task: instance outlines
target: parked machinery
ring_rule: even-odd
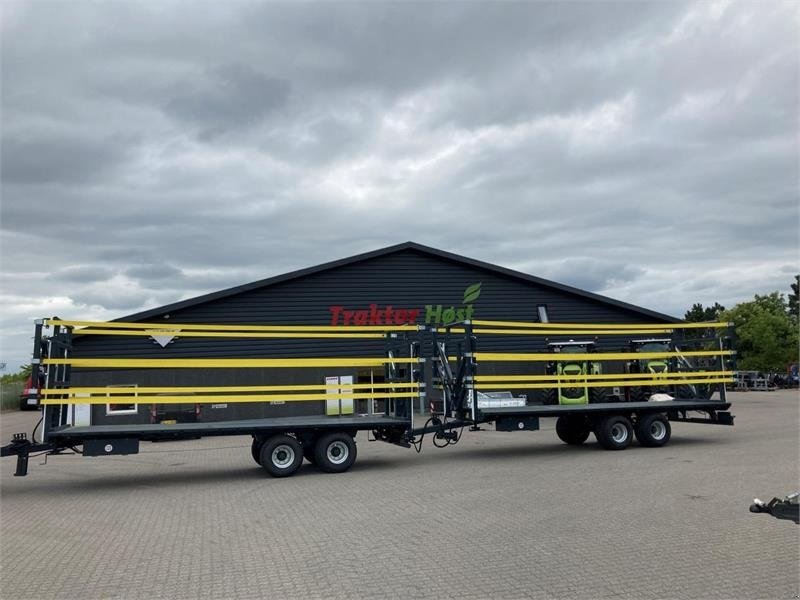
[[[607,387],[587,387],[586,375],[602,375],[602,364],[598,361],[588,361],[581,359],[571,359],[568,354],[583,354],[595,352],[596,345],[594,341],[575,341],[571,340],[566,342],[553,342],[548,344],[548,351],[565,358],[546,363],[546,374],[558,377],[559,385],[555,388],[549,388],[544,391],[543,405],[569,405],[606,402]]]
[[[650,374],[653,380],[663,378],[665,385],[639,386],[630,387],[630,400],[635,402],[646,401],[653,393],[669,393],[669,387],[668,374],[675,370],[674,365],[670,359],[660,358],[653,359],[643,358],[638,359],[634,358],[626,363],[626,372],[632,374]],[[672,340],[668,338],[653,338],[647,339],[630,340],[628,350],[632,353],[662,353],[671,351]]]

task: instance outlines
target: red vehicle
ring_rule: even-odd
[[[20,402],[19,407],[21,411],[30,410],[39,410],[39,386],[33,382],[33,378],[29,377],[26,382],[24,387],[20,395]]]

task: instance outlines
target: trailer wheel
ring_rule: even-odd
[[[253,438],[251,446],[251,454],[254,460],[257,464],[261,465],[260,456],[262,441],[257,438]]]
[[[668,419],[664,414],[656,413],[643,415],[638,419],[635,430],[636,438],[643,447],[660,447],[664,445],[669,441],[671,434],[671,427]]]
[[[590,428],[584,419],[578,418],[578,419],[565,416],[559,416],[556,422],[556,432],[559,438],[564,442],[571,445],[580,445],[584,443],[590,434]]]
[[[610,450],[622,450],[628,447],[631,442],[633,435],[633,429],[631,423],[626,417],[619,415],[613,415],[600,420],[595,427],[595,435],[599,444],[604,448]]]
[[[338,473],[346,471],[352,466],[356,459],[357,452],[355,442],[352,436],[341,432],[327,434],[319,438],[314,447],[315,463],[320,470],[330,473]]]
[[[313,442],[308,445],[303,445],[303,456],[310,464],[314,465],[316,464],[315,449],[315,445]]]
[[[273,477],[284,477],[292,475],[298,470],[302,463],[303,457],[301,445],[295,438],[287,435],[281,434],[268,438],[261,447],[260,452],[260,463]]]

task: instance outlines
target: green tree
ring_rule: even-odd
[[[702,322],[717,321],[725,310],[725,307],[716,302],[715,302],[714,306],[705,307],[700,303],[695,303],[685,314],[684,319],[689,322]]]
[[[786,299],[777,291],[764,296],[756,295],[752,301],[741,303],[722,313],[721,318],[734,323],[736,336],[737,367],[742,370],[772,371],[781,372],[785,370],[787,365],[798,360],[798,332],[796,322],[788,315]]]
[[[30,375],[31,371],[31,365],[27,364],[20,367],[19,371],[12,373],[7,374],[0,376],[0,383],[9,383],[19,381],[25,382]]]
[[[790,315],[796,319],[800,319],[800,306],[798,301],[798,297],[800,292],[800,274],[795,276],[795,281],[790,284],[791,291],[788,296],[788,311]]]

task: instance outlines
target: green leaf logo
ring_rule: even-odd
[[[476,301],[480,295],[481,291],[481,282],[467,287],[464,293],[463,305],[470,304]]]

